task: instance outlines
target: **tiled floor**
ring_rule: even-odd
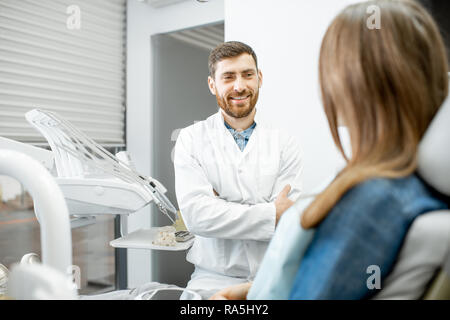
[[[115,263],[114,248],[110,247],[109,243],[114,237],[114,216],[99,216],[96,223],[88,226],[72,229],[73,259],[73,264],[80,267],[81,275],[81,285],[80,294],[90,294],[113,290],[115,278]],[[33,211],[14,208],[0,204],[0,262],[9,268],[14,263],[19,262],[22,256],[27,253],[34,252],[41,256],[40,237],[40,228]]]

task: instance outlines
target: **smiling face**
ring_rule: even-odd
[[[259,89],[262,83],[262,74],[257,68],[253,57],[246,52],[238,56],[224,59],[216,63],[214,78],[208,76],[208,82],[211,93],[215,95],[218,104],[223,111],[232,118],[244,118],[251,114],[255,106],[258,99]]]

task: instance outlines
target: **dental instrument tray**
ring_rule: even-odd
[[[122,238],[116,239],[110,242],[110,246],[117,248],[149,249],[156,250],[177,251],[181,251],[189,249],[192,245],[194,241],[194,236],[190,233],[189,239],[181,242],[177,241],[172,245],[160,245],[154,244],[158,238],[158,234],[161,228],[154,227],[156,228],[145,229],[141,229],[130,233]],[[177,233],[175,232],[175,238]]]

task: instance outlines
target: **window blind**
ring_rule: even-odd
[[[95,141],[105,146],[124,146],[125,100],[125,54],[126,0],[0,0],[0,136],[27,143],[38,144],[47,142],[25,119],[24,114],[35,107],[55,112],[69,121]]]

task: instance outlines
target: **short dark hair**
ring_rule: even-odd
[[[251,47],[244,43],[236,41],[229,41],[220,44],[210,52],[208,63],[209,71],[209,75],[214,78],[216,69],[216,63],[224,59],[229,58],[236,57],[242,54],[246,53],[252,56],[255,62],[256,67],[257,69],[257,58],[255,53]]]

